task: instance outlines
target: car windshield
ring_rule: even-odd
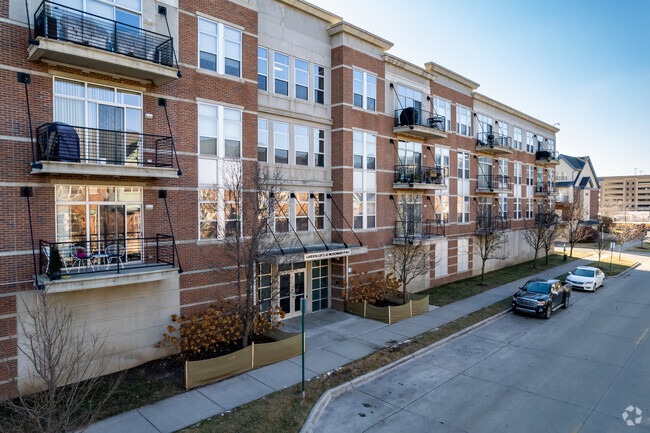
[[[529,282],[522,288],[525,290],[529,292],[537,293],[546,294],[550,293],[551,285],[551,284],[544,282]]]
[[[581,269],[577,269],[574,274],[574,275],[584,277],[593,277],[594,275],[594,271],[590,270]]]

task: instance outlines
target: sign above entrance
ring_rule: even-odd
[[[315,260],[328,259],[342,257],[351,255],[351,249],[343,249],[339,250],[308,253],[304,254],[304,260],[307,261]]]

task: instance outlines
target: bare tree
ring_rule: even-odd
[[[621,259],[622,253],[622,248],[623,244],[635,240],[640,239],[642,243],[645,236],[645,226],[641,225],[633,224],[623,226],[618,230],[619,246],[619,260]]]
[[[240,163],[231,163],[224,171],[225,175],[223,180],[225,221],[218,229],[227,247],[225,254],[236,264],[234,284],[236,286],[237,298],[236,306],[241,321],[242,333],[242,346],[246,348],[252,334],[256,332],[258,321],[272,319],[262,315],[263,311],[262,303],[257,294],[256,276],[259,258],[273,248],[280,248],[285,236],[281,233],[271,233],[271,225],[276,203],[275,196],[282,177],[280,172],[272,166],[263,166],[256,162],[248,164],[243,172]],[[272,290],[271,299],[277,296],[275,281],[270,281],[269,286]]]
[[[597,236],[594,249],[598,257],[598,266],[600,269],[600,264],[603,253],[607,250],[607,246],[603,234],[603,225],[602,220],[599,220]]]
[[[588,232],[580,229],[583,227],[585,218],[585,210],[582,202],[582,198],[580,194],[580,190],[574,188],[573,192],[572,199],[568,204],[564,214],[564,225],[566,232],[567,241],[570,245],[570,252],[569,256],[572,257],[573,251],[575,244],[586,239]]]
[[[476,207],[477,211],[477,233],[474,239],[474,254],[480,258],[481,262],[481,285],[484,280],[486,262],[490,260],[503,259],[503,253],[502,251],[505,240],[504,226],[501,223],[505,220],[492,212],[492,206],[482,206],[479,202]]]
[[[434,256],[431,260],[430,241],[437,236],[444,236],[444,223],[439,220],[422,220],[422,196],[417,194],[400,194],[397,206],[396,237],[401,245],[394,245],[388,261],[388,266],[391,270],[401,281],[403,296],[403,303],[407,303],[407,287],[414,279],[429,272],[431,266],[435,266],[441,258]]]
[[[524,229],[523,234],[524,238],[534,251],[533,268],[536,269],[536,265],[539,253],[540,250],[544,248],[547,235],[548,227],[540,218],[540,214],[534,219],[526,219],[524,223]]]
[[[560,228],[558,220],[557,215],[551,213],[551,218],[548,225],[543,241],[543,247],[545,254],[545,264],[548,264],[549,259],[549,255],[551,251],[555,246],[555,242],[559,235],[559,228]]]
[[[96,420],[122,380],[123,375],[115,375],[108,378],[100,376],[105,373],[111,355],[106,353],[105,337],[89,331],[82,325],[78,325],[72,310],[54,299],[45,291],[34,292],[36,302],[32,305],[25,304],[25,312],[19,316],[18,322],[21,335],[18,344],[18,354],[26,361],[28,376],[20,380],[11,373],[14,398],[1,400],[0,406],[7,414],[0,424],[0,432],[45,432],[49,433],[75,431],[83,431]],[[8,359],[4,356],[4,365],[8,368]]]

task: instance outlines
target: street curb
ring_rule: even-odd
[[[640,262],[636,262],[635,264],[629,267],[629,268],[617,275],[612,277],[608,277],[608,279],[611,278],[617,278],[621,277],[630,272],[641,265],[641,263]]]
[[[325,409],[331,400],[349,390],[365,383],[405,363],[420,357],[437,348],[504,316],[513,309],[510,308],[502,312],[481,321],[459,331],[411,354],[403,357],[384,366],[346,382],[336,387],[325,391],[314,405],[300,431],[306,433],[313,431],[316,424],[320,419]]]

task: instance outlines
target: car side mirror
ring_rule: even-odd
[[[573,275],[572,272],[568,272],[568,275]]]

